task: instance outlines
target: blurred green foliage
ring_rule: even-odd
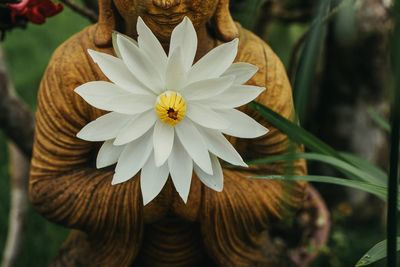
[[[48,19],[47,23],[39,26],[30,24],[27,29],[17,29],[7,33],[6,39],[2,44],[7,60],[9,72],[19,95],[30,107],[33,111],[35,109],[36,95],[41,77],[54,50],[59,45],[73,34],[85,27],[88,23],[85,19],[66,8],[64,12],[53,18]],[[22,255],[20,259],[19,266],[47,266],[51,260],[56,254],[66,234],[66,230],[47,221],[30,208],[26,226],[25,241]],[[7,162],[7,149],[4,136],[0,134],[0,249],[1,253],[4,248],[8,224],[9,202],[9,176]]]
[[[268,31],[265,37],[269,45],[273,48],[275,52],[281,59],[285,66],[289,65],[291,54],[291,52],[298,39],[302,37],[305,32],[308,28],[307,24],[296,23],[288,24],[282,23],[278,23],[274,22],[269,26]]]
[[[6,56],[11,77],[20,96],[29,104],[31,108],[34,108],[36,100],[36,92],[42,75],[53,52],[59,45],[73,34],[79,31],[89,24],[87,20],[66,8],[61,14],[49,19],[44,25],[37,25],[29,24],[27,29],[16,29],[11,32],[7,33],[6,39],[3,43],[3,48]]]
[[[262,6],[265,2],[268,2],[265,0],[235,0],[231,1],[231,11],[234,18],[241,23],[241,25],[248,29],[253,30],[256,25],[256,18],[260,15],[259,13]]]
[[[306,110],[313,80],[315,79],[318,61],[320,57],[325,41],[327,23],[324,22],[324,18],[329,14],[331,1],[329,0],[324,0],[317,5],[319,6],[312,24],[311,29],[307,34],[303,49],[299,59],[296,75],[293,82],[294,102],[297,115],[300,121],[301,122],[305,120]]]

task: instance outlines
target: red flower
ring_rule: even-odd
[[[15,4],[9,4],[8,6],[11,11],[11,17],[14,23],[18,19],[16,18],[22,17],[35,24],[40,24],[44,23],[47,17],[53,16],[57,14],[63,10],[63,6],[60,4],[56,4],[49,0],[23,0],[19,3]]]

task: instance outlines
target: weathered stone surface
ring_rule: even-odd
[[[202,184],[194,174],[188,204],[184,204],[169,180],[159,196],[143,208],[138,176],[120,185],[111,185],[114,166],[97,170],[94,163],[99,144],[84,141],[77,138],[76,133],[89,122],[104,114],[86,103],[73,91],[78,85],[95,80],[108,80],[91,60],[86,52],[88,48],[112,54],[110,39],[112,29],[122,30],[121,24],[130,22],[130,17],[121,17],[114,9],[109,0],[100,0],[100,22],[85,29],[68,40],[57,49],[53,56],[41,83],[38,99],[37,122],[30,181],[30,198],[36,209],[48,219],[69,228],[73,229],[54,262],[55,266],[208,266],[212,263],[217,266],[286,266],[289,260],[285,251],[281,251],[273,245],[268,233],[269,225],[290,216],[290,212],[299,208],[305,196],[305,183],[264,180],[252,180],[247,177],[258,173],[269,174],[279,174],[283,172],[284,165],[276,164],[242,170],[224,168],[224,189],[222,193],[215,192]],[[199,47],[197,59],[214,47],[237,36],[240,40],[239,51],[236,61],[253,63],[261,69],[248,83],[268,88],[257,100],[289,119],[294,113],[290,85],[281,62],[273,52],[262,40],[233,22],[229,14],[227,0],[209,0],[205,1],[188,1],[200,6],[189,12],[203,10],[202,5],[218,6],[206,18],[212,22],[214,31],[189,16],[193,20],[199,35]],[[245,160],[287,152],[288,138],[245,106],[241,108],[271,130],[266,136],[252,140],[229,138]],[[305,161],[296,161],[294,173],[301,175],[306,173]],[[154,0],[151,8],[167,11],[163,7],[168,1]],[[134,5],[150,1],[123,2],[126,0],[116,0],[116,5]],[[125,33],[135,37],[135,33],[126,28]],[[153,29],[162,41],[160,33]]]

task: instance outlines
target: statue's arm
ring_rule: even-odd
[[[31,202],[40,213],[50,220],[68,227],[83,230],[88,233],[105,231],[117,233],[123,229],[124,235],[130,235],[127,229],[133,233],[141,233],[141,202],[138,179],[132,179],[124,184],[111,186],[113,167],[102,169],[96,169],[94,162],[99,144],[84,141],[77,138],[76,133],[94,117],[98,116],[97,111],[88,106],[73,90],[85,79],[98,79],[98,77],[88,77],[88,73],[92,73],[83,56],[81,64],[68,60],[74,57],[66,47],[56,52],[43,78],[38,95],[38,107],[36,115],[36,132],[29,185]]]
[[[285,182],[280,180],[258,179],[250,178],[260,174],[278,174],[285,173],[284,165],[276,163],[262,166],[251,166],[247,169],[240,169],[224,168],[224,191],[217,193],[205,187],[204,198],[208,200],[203,203],[201,216],[203,237],[204,242],[209,254],[215,259],[220,266],[289,266],[286,251],[277,246],[269,233],[273,232],[273,225],[289,225],[282,222],[291,220],[294,211],[298,210],[303,202],[305,194],[304,189],[305,184],[300,182]],[[271,50],[265,45],[263,50],[266,61],[259,64],[260,70],[249,83],[254,85],[265,86],[267,89],[256,101],[265,105],[287,118],[292,118],[294,111],[291,90],[284,68],[279,60]],[[271,131],[266,135],[256,139],[233,139],[237,149],[247,159],[255,159],[285,153],[289,149],[287,136],[275,128],[258,114],[246,106],[241,109]],[[306,170],[304,161],[296,161],[294,167],[295,174],[304,174]],[[258,62],[262,54],[256,54],[252,51],[242,50],[242,53],[256,59],[247,61],[251,63]]]
[[[262,77],[255,77],[260,80],[263,79],[262,83],[265,84],[266,91],[259,96],[255,101],[264,105],[270,108],[282,116],[290,120],[294,120],[295,114],[292,96],[292,91],[290,83],[287,77],[286,71],[281,61],[268,46],[264,43],[264,55],[266,62]],[[269,129],[269,133],[259,138],[248,141],[246,152],[247,158],[252,159],[260,158],[287,153],[292,149],[297,150],[303,150],[294,144],[290,146],[288,137],[268,122],[258,113],[253,110],[246,108],[247,113]],[[280,163],[270,164],[262,166],[266,174],[281,174],[285,172],[285,163]],[[293,172],[297,175],[303,175],[307,172],[306,165],[304,160],[299,160],[289,163],[293,165]]]

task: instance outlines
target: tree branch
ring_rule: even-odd
[[[67,6],[72,10],[81,15],[85,17],[92,22],[97,22],[98,18],[98,17],[97,13],[93,10],[87,7],[79,5],[74,2],[70,0],[60,0],[60,2],[61,2]]]
[[[30,157],[32,152],[34,128],[34,121],[32,113],[22,101],[14,95],[12,93],[10,81],[8,79],[5,66],[1,48],[0,51],[0,129],[4,131],[5,135],[14,142],[27,157]]]
[[[7,240],[6,243],[1,264],[1,267],[17,267],[17,261],[20,255],[22,246],[28,206],[28,187],[29,165],[29,158],[20,151],[15,144],[10,143],[9,146],[11,177],[11,205],[10,209]]]
[[[33,116],[21,100],[12,94],[12,86],[8,78],[2,49],[0,48],[0,129],[3,129],[7,137],[14,141],[9,143],[11,179],[11,203],[9,219],[9,230],[1,264],[2,267],[12,267],[17,266],[17,260],[21,253],[21,249],[23,241],[23,233],[28,204],[28,187],[29,161],[32,151],[34,124]]]

